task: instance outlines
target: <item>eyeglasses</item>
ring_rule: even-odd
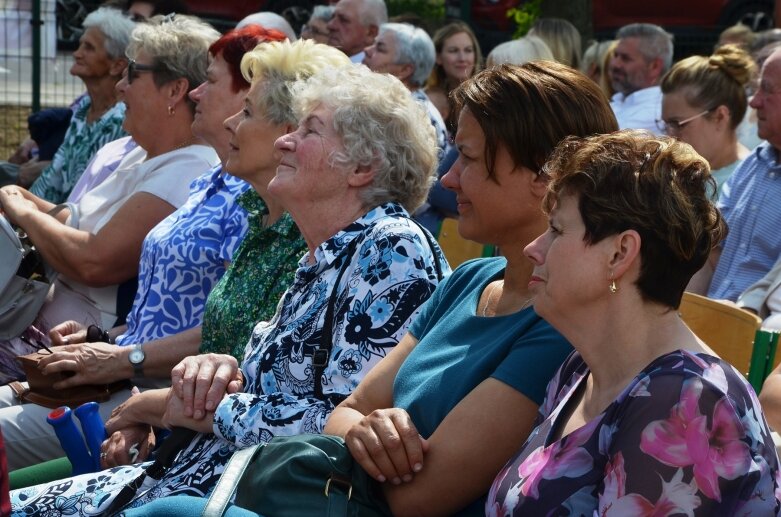
[[[143,72],[153,72],[159,69],[157,66],[153,65],[138,64],[136,61],[131,59],[129,62],[127,69],[128,72],[127,75],[128,84],[132,84],[133,80],[138,77],[138,73]]]
[[[667,134],[674,132],[679,132],[684,126],[697,119],[704,116],[714,110],[712,109],[708,109],[698,114],[680,121],[672,120],[656,120],[656,124],[659,130]]]

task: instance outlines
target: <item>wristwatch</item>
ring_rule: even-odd
[[[133,367],[134,371],[134,377],[140,378],[144,376],[143,365],[145,358],[145,353],[141,344],[135,344],[130,352],[128,356],[129,361]]]

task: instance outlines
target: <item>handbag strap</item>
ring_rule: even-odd
[[[337,290],[343,275],[348,267],[352,262],[351,258],[358,243],[359,237],[355,237],[348,245],[341,265],[328,302],[324,323],[321,344],[314,350],[312,361],[314,369],[314,391],[315,397],[321,400],[325,400],[322,385],[322,376],[328,363],[333,345],[334,314],[337,296]],[[437,249],[428,231],[413,218],[407,218],[420,228],[434,257],[435,270],[438,281],[444,279]],[[334,394],[329,397],[337,404],[347,397],[343,395]]]
[[[246,469],[254,457],[259,448],[263,447],[266,444],[258,444],[253,446],[235,451],[231,457],[219,479],[217,484],[211,493],[200,517],[221,517],[223,516],[232,497],[236,490],[240,480]]]

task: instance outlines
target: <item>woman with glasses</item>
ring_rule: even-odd
[[[0,349],[7,360],[0,371],[6,382],[19,375],[11,358],[35,350],[24,342],[46,341],[45,334],[56,324],[70,319],[111,329],[118,318],[117,303],[119,286],[138,275],[143,242],[149,231],[188,200],[190,182],[218,163],[218,155],[202,139],[194,136],[191,128],[195,113],[195,103],[187,96],[190,90],[206,80],[207,49],[219,35],[212,27],[191,17],[177,16],[174,20],[157,19],[134,29],[128,51],[130,64],[118,86],[127,108],[124,126],[138,145],[125,154],[114,172],[75,203],[55,214],[48,213],[55,206],[19,187],[4,187],[0,192],[0,205],[7,218],[27,233],[47,263],[59,273],[51,294],[32,326],[25,330],[22,336],[3,343]],[[10,445],[17,439],[35,451],[41,450],[42,437],[23,428],[32,420],[10,415],[5,421],[12,422],[18,434],[11,433],[10,425],[6,436],[10,449],[21,454],[9,454],[9,466],[14,469],[28,464],[21,445]],[[6,411],[23,411],[23,406],[13,406]]]
[[[747,108],[746,87],[756,70],[753,60],[746,52],[734,45],[726,45],[718,48],[711,57],[693,56],[676,63],[662,79],[661,88],[663,93],[662,108],[662,119],[658,121],[659,129],[667,134],[691,145],[710,164],[711,172],[717,184],[716,196],[739,162],[749,154],[749,150],[738,141],[737,128],[743,119]]]

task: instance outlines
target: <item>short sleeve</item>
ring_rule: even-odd
[[[512,387],[526,396],[538,405],[542,405],[546,394],[546,387],[569,354],[572,352],[572,347],[561,335],[542,319],[538,319],[536,323],[515,343],[506,358],[499,364],[492,377]]]

